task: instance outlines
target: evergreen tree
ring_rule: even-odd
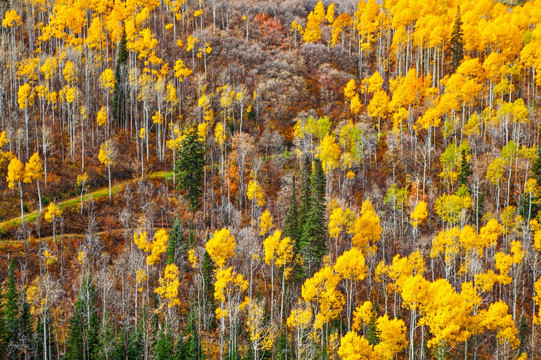
[[[206,250],[203,256],[201,272],[202,270],[203,286],[205,295],[206,303],[207,308],[212,311],[213,306],[214,302],[214,290],[212,284],[213,275],[215,267],[214,262]]]
[[[301,172],[301,182],[300,205],[300,210],[298,220],[298,224],[297,231],[299,235],[302,234],[302,231],[310,205],[310,194],[311,190],[310,185],[310,180],[312,172],[312,167],[310,159],[307,154],[305,155],[303,165]]]
[[[538,151],[537,156],[532,165],[530,170],[531,172],[531,178],[535,179],[538,185],[541,185],[541,144],[538,149]]]
[[[4,348],[3,357],[11,359],[15,358],[14,354],[12,354],[11,348],[13,347],[18,339],[19,331],[18,320],[19,316],[18,293],[16,288],[15,269],[15,261],[11,258],[8,271],[8,280],[7,289],[4,296],[5,300],[3,312],[3,336],[2,343]]]
[[[167,260],[167,264],[171,264],[175,263],[179,250],[186,250],[184,249],[178,249],[178,247],[181,242],[182,238],[184,234],[184,230],[182,224],[182,220],[177,218],[174,222],[172,227],[169,232],[169,242],[167,250],[168,259]],[[182,251],[183,254],[187,251]]]
[[[168,360],[172,358],[174,347],[174,340],[168,324],[164,329],[160,330],[157,341],[156,345],[155,354],[155,360]]]
[[[296,197],[296,180],[293,176],[292,193],[291,191],[290,203],[283,229],[284,236],[288,236],[296,243],[300,240],[299,228],[299,220],[298,207]]]
[[[327,227],[325,197],[325,190],[326,182],[320,159],[315,158],[314,161],[314,168],[311,177],[310,183],[311,187],[309,207],[303,227],[302,236],[299,245],[300,249],[300,253],[304,261],[304,271],[307,276],[311,276],[319,268],[322,256],[327,252]]]
[[[36,330],[34,333],[34,342],[33,349],[34,347],[35,358],[40,359],[44,359],[48,360],[57,358],[56,349],[55,338],[52,332],[51,320],[50,316],[44,315],[38,318]],[[44,336],[46,336],[46,341],[44,345]],[[43,349],[45,345],[47,348]]]
[[[199,359],[198,352],[198,336],[196,327],[194,325],[193,316],[191,312],[189,313],[187,321],[183,339],[179,339],[179,343],[178,360],[195,360]]]
[[[469,179],[468,181],[469,176],[473,173],[471,168],[471,164],[467,159],[466,154],[466,150],[462,149],[461,155],[460,172],[458,176],[458,188],[459,188],[463,185],[467,187],[469,187]]]
[[[190,210],[194,213],[200,206],[200,200],[202,192],[204,169],[206,163],[205,156],[205,145],[193,127],[187,133],[177,152],[177,159],[174,170],[177,180],[177,187],[185,192],[185,197],[187,198]]]
[[[529,339],[528,336],[529,331],[528,324],[525,314],[523,313],[520,318],[519,331],[519,336],[520,344],[517,351],[517,355],[520,355],[524,352]]]
[[[286,327],[283,327],[277,341],[277,359],[280,360],[286,360],[289,358],[287,354],[288,354],[288,350],[287,329]]]
[[[94,284],[89,273],[83,275],[73,315],[70,321],[69,335],[67,341],[67,350],[65,358],[69,360],[92,359],[98,348],[99,341],[98,337],[99,327],[96,305],[96,296]]]
[[[125,101],[125,81],[128,56],[127,45],[127,40],[125,30],[123,29],[120,41],[118,47],[118,52],[115,70],[115,80],[113,100],[113,116],[118,125],[120,124],[124,117]]]
[[[32,337],[33,339],[32,323],[30,307],[26,299],[26,293],[24,290],[21,296],[21,302],[22,302],[20,311],[19,324],[18,347],[20,352],[22,352],[22,357],[25,359],[32,357]]]
[[[120,351],[119,347],[120,345],[117,340],[116,334],[113,325],[111,317],[109,313],[105,307],[104,309],[105,314],[104,314],[102,322],[98,336],[98,345],[94,351],[94,355],[93,358],[103,360],[111,359],[120,356]]]
[[[463,35],[462,26],[462,22],[460,16],[460,8],[458,8],[455,19],[453,24],[453,28],[450,39],[450,47],[451,61],[452,73],[456,72],[464,56]]]

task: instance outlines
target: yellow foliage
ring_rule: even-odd
[[[249,182],[247,188],[247,196],[249,200],[255,200],[257,206],[264,206],[265,204],[264,191],[263,189],[257,180],[258,179],[252,178]]]
[[[98,159],[102,164],[107,165],[112,165],[114,160],[114,149],[111,140],[107,140],[100,145],[100,147],[98,155]]]
[[[19,108],[21,109],[25,109],[33,104],[34,97],[34,93],[29,83],[26,83],[20,86],[19,85],[18,94],[18,100]]]
[[[34,180],[38,180],[42,179],[43,175],[43,164],[37,152],[35,152],[30,158],[28,162],[27,162],[25,166],[23,182],[30,183]]]
[[[365,259],[363,254],[361,250],[354,246],[352,249],[345,251],[342,255],[338,257],[334,266],[334,269],[342,278],[361,281],[367,276],[367,267],[365,263]]]
[[[158,294],[167,301],[168,307],[172,307],[177,306],[181,304],[179,298],[178,300],[180,282],[179,279],[179,272],[178,267],[174,264],[168,264],[165,269],[163,276],[159,280],[160,286],[154,289],[154,292]]]
[[[375,312],[373,308],[373,304],[369,301],[365,301],[362,305],[358,305],[355,310],[353,314],[353,322],[352,329],[355,331],[360,331],[363,324],[367,325],[371,321],[371,317],[375,315]]]
[[[102,106],[99,110],[97,114],[96,121],[98,126],[104,126],[107,122],[107,114],[106,107],[104,106]]]
[[[273,224],[273,218],[269,210],[267,208],[262,214],[260,217],[259,222],[259,230],[260,228],[259,235],[263,236],[268,233],[274,225]]]
[[[12,27],[15,25],[22,25],[21,17],[18,15],[15,9],[10,9],[5,12],[4,18],[2,22],[2,26],[5,28]]]
[[[228,259],[235,256],[235,246],[236,248],[235,236],[230,234],[230,230],[226,228],[222,228],[221,230],[216,231],[212,237],[207,241],[206,245],[206,249],[209,255],[215,263],[219,268],[223,268]]]
[[[325,266],[313,275],[313,277],[306,280],[302,287],[301,294],[303,299],[308,303],[313,302],[319,304],[319,311],[316,315],[314,326],[317,329],[322,329],[322,327],[341,313],[345,300],[343,294],[336,288],[341,278],[334,272],[333,267]]]
[[[6,131],[2,131],[1,133],[0,131],[0,149],[6,144],[10,141],[8,137],[6,135]]]
[[[153,241],[149,245],[149,249],[150,253],[147,258],[147,264],[152,265],[156,263],[160,260],[161,255],[166,252],[169,239],[168,231],[164,229],[160,229],[155,233]]]
[[[224,128],[221,122],[218,122],[215,126],[214,136],[220,147],[222,147],[226,139],[226,135],[224,131]]]
[[[374,359],[374,355],[372,347],[368,341],[364,336],[360,337],[357,333],[353,331],[349,331],[346,335],[342,337],[340,344],[340,348],[338,350],[338,354],[341,360],[370,360]]]
[[[175,77],[181,82],[183,82],[186,78],[192,74],[192,70],[185,66],[182,60],[178,59],[175,63],[174,68],[175,73]]]
[[[54,202],[51,202],[47,208],[44,213],[44,217],[45,221],[49,222],[53,222],[56,219],[61,217],[62,216],[62,212],[57,206]]]
[[[417,204],[414,209],[414,210],[410,215],[410,221],[413,227],[417,227],[426,219],[428,215],[427,203],[421,200]]]
[[[381,238],[382,229],[380,225],[380,219],[374,210],[370,200],[366,199],[362,204],[360,217],[357,218],[354,223],[354,234],[352,239],[353,245],[359,247],[366,254],[375,250],[373,247]]]
[[[376,327],[377,335],[380,341],[379,343],[374,346],[374,351],[378,359],[387,360],[392,360],[398,352],[407,347],[408,342],[406,338],[406,329],[404,321],[400,319],[389,319],[387,313],[383,316],[378,318],[376,322]]]
[[[8,171],[6,179],[9,189],[14,189],[20,181],[22,181],[24,177],[24,165],[18,158],[14,157],[10,161],[8,167]]]

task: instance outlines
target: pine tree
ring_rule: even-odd
[[[459,188],[463,185],[469,188],[468,183],[469,185],[469,181],[468,179],[470,175],[472,175],[471,163],[467,160],[466,154],[466,150],[462,148],[461,159],[460,168],[460,172],[458,176],[458,188]]]
[[[299,220],[298,207],[296,197],[296,180],[293,176],[292,193],[291,191],[290,203],[288,211],[284,225],[283,230],[284,237],[289,237],[296,243],[300,240],[299,227]]]
[[[458,8],[456,16],[453,24],[453,28],[450,39],[450,47],[451,61],[452,73],[456,72],[464,56],[463,38],[462,23],[460,16],[460,8]]]
[[[203,281],[204,291],[206,300],[206,304],[209,309],[214,308],[214,290],[212,284],[213,275],[215,267],[214,262],[206,250],[203,256],[202,269],[201,267]]]
[[[535,218],[540,210],[540,199],[534,196],[530,199],[530,195],[526,195],[526,199],[523,201],[521,201],[520,212],[521,210],[521,215],[525,218]],[[541,185],[541,146],[539,146],[537,156],[532,165],[530,170],[532,178],[536,181],[537,185]],[[527,215],[530,214],[530,217]]]
[[[167,260],[167,264],[174,264],[177,257],[178,250],[182,250],[182,253],[186,253],[185,249],[178,249],[178,247],[181,242],[182,238],[184,234],[184,231],[181,220],[177,218],[174,222],[172,227],[169,232],[169,242],[167,250],[168,259]]]
[[[530,170],[531,172],[531,178],[535,179],[538,185],[540,185],[541,183],[541,146],[539,146],[537,156],[532,165]]]
[[[185,197],[187,198],[190,211],[195,212],[200,206],[200,200],[202,192],[204,169],[206,163],[205,156],[205,145],[193,128],[188,131],[177,152],[177,159],[174,170],[177,180],[177,187],[185,192]]]
[[[327,252],[327,228],[325,198],[325,190],[326,182],[320,159],[315,158],[314,161],[314,168],[311,177],[310,183],[311,187],[309,207],[305,222],[304,221],[302,235],[299,246],[301,255],[304,261],[304,271],[307,276],[312,276],[315,271],[319,268],[322,256]]]
[[[94,351],[94,355],[93,358],[103,360],[114,358],[119,356],[121,352],[119,348],[120,346],[117,340],[111,317],[109,313],[105,307],[104,309],[105,314],[103,316],[102,324],[101,324],[98,336],[98,345]]]
[[[199,358],[198,353],[198,336],[196,328],[194,325],[192,312],[190,312],[187,319],[186,326],[183,339],[179,341],[180,348],[178,352],[178,360],[196,360]]]
[[[21,302],[22,302],[20,311],[21,311],[18,323],[19,329],[18,341],[18,345],[19,351],[23,353],[22,356],[25,359],[32,357],[32,343],[33,335],[31,314],[30,310],[30,306],[26,299],[26,293],[24,290],[21,296]]]
[[[310,180],[312,172],[312,168],[310,159],[307,154],[304,159],[303,167],[301,171],[301,184],[300,205],[300,209],[298,223],[298,228],[297,230],[300,235],[302,233],[302,229],[304,225],[310,204]]]
[[[158,339],[156,344],[155,353],[155,360],[167,360],[171,359],[171,355],[173,354],[174,346],[174,340],[168,325],[165,328],[159,331]]]
[[[524,352],[529,340],[528,334],[529,332],[528,323],[525,314],[523,313],[520,318],[519,329],[519,336],[520,344],[517,351],[517,355],[520,355]]]
[[[126,34],[124,29],[123,29],[121,38],[118,47],[118,52],[116,65],[115,70],[115,80],[113,100],[113,115],[116,122],[120,124],[123,119],[124,115],[125,103],[125,91],[126,63],[128,59],[127,42]]]
[[[3,315],[3,327],[4,325],[3,335],[4,357],[11,359],[15,357],[11,354],[10,347],[12,347],[18,339],[19,332],[18,321],[19,313],[18,298],[18,294],[16,286],[15,271],[15,261],[11,258],[8,271],[8,281],[6,293],[4,294],[5,299]]]
[[[70,327],[67,342],[67,352],[65,358],[69,360],[92,359],[98,348],[99,342],[98,338],[99,324],[96,306],[96,296],[94,284],[89,273],[83,275],[77,301],[75,305],[74,313],[70,321]]]

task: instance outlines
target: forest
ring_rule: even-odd
[[[135,0],[0,0],[0,359],[125,360],[364,360],[541,359],[541,109],[541,0],[533,0]]]

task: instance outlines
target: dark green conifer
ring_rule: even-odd
[[[16,286],[15,271],[15,263],[12,257],[9,264],[7,289],[5,295],[3,314],[3,337],[2,341],[3,349],[3,356],[10,359],[14,357],[10,350],[18,339],[19,332],[18,319],[19,315],[18,294]]]
[[[168,325],[164,327],[166,328],[160,330],[159,333],[155,351],[155,360],[168,360],[172,358],[174,347],[174,340]]]
[[[67,350],[65,358],[69,360],[83,360],[92,359],[98,348],[99,340],[98,341],[99,324],[96,306],[96,294],[93,282],[89,273],[83,275],[73,315],[70,321],[69,335],[67,341]]]
[[[455,19],[453,24],[453,28],[450,39],[450,46],[451,62],[452,72],[455,73],[461,62],[464,56],[463,34],[462,27],[462,22],[460,16],[460,9],[458,7]]]
[[[194,128],[188,131],[177,152],[177,158],[174,169],[177,181],[177,188],[184,191],[190,210],[194,213],[200,206],[200,200],[202,192],[204,169],[206,163],[205,156],[205,144],[199,137]]]
[[[293,176],[292,190],[291,194],[289,207],[288,211],[284,225],[283,232],[284,236],[288,236],[296,243],[300,240],[299,227],[299,220],[298,207],[296,197],[296,180]]]
[[[471,163],[467,160],[466,151],[465,149],[462,149],[460,162],[460,172],[458,176],[458,185],[459,189],[462,185],[468,187],[469,183],[469,176],[473,173],[471,167]]]
[[[321,164],[321,160],[316,158],[314,161],[314,168],[311,177],[310,183],[311,187],[309,207],[305,222],[304,221],[302,235],[299,246],[301,255],[304,262],[304,274],[310,277],[320,266],[322,256],[327,252],[327,231],[325,193],[326,180]]]
[[[118,46],[118,52],[115,70],[115,81],[113,99],[113,116],[117,124],[120,124],[124,117],[125,101],[125,90],[126,64],[128,59],[127,40],[124,28]]]

